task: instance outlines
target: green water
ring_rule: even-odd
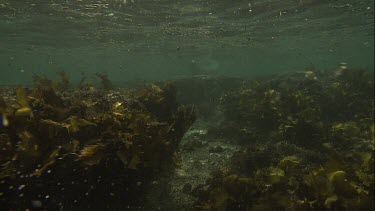
[[[199,0],[189,1],[167,0],[100,0],[57,0],[51,1],[31,0],[25,1],[1,0],[0,8],[0,85],[30,83],[32,73],[44,74],[51,77],[56,71],[64,70],[72,77],[73,81],[79,80],[81,73],[106,72],[116,83],[135,80],[158,80],[178,78],[201,74],[210,75],[248,76],[293,71],[303,71],[307,68],[324,69],[335,69],[340,62],[346,62],[351,68],[362,68],[374,71],[374,0],[235,0]]]

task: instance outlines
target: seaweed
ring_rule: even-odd
[[[193,210],[374,210],[374,140],[374,83],[368,72],[344,69],[340,73],[309,71],[299,75],[291,75],[259,81],[251,81],[239,89],[230,91],[221,97],[221,106],[225,119],[217,127],[210,130],[210,135],[214,137],[229,136],[242,146],[241,150],[233,155],[229,164],[219,173],[214,174],[206,183],[193,189],[192,193],[197,199]]]
[[[59,84],[59,89],[64,90],[65,90],[69,89],[70,85],[70,80],[68,74],[63,70],[59,71],[57,73],[59,76],[61,80],[61,82]]]
[[[111,90],[113,89],[113,85],[107,74],[96,73],[95,75],[100,79],[101,83],[103,89],[107,90]]]
[[[140,207],[144,191],[140,189],[137,184],[141,181],[147,186],[161,172],[168,169],[173,169],[175,165],[175,153],[182,137],[195,120],[194,106],[181,106],[176,102],[174,89],[169,85],[162,87],[154,85],[135,91],[112,92],[101,90],[64,90],[63,96],[58,90],[54,82],[42,77],[35,76],[37,83],[36,88],[29,90],[17,87],[14,106],[8,103],[0,97],[0,114],[3,119],[3,123],[0,127],[0,145],[4,147],[0,158],[1,166],[0,177],[2,194],[0,200],[1,207],[5,209],[25,209],[31,206],[30,202],[34,200],[41,200],[39,194],[48,195],[53,200],[43,200],[43,209],[86,209],[90,206],[100,209],[119,209],[125,205]],[[13,195],[22,194],[22,201]],[[76,199],[81,199],[80,203],[70,203]],[[21,191],[13,189],[12,187],[22,187]]]

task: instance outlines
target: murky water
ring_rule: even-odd
[[[268,211],[279,210],[322,211],[374,210],[374,164],[375,160],[374,109],[374,0],[100,0],[0,0],[0,210],[63,210]]]
[[[156,1],[124,0],[108,0],[94,1],[90,0],[18,1],[4,1],[0,5],[0,63],[1,67],[0,84],[28,83],[32,72],[50,75],[58,70],[63,69],[76,78],[83,72],[106,72],[117,81],[176,78],[198,74],[244,76],[289,71],[300,71],[306,68],[336,68],[340,62],[346,62],[350,67],[374,69],[374,2],[370,0],[250,0],[245,1],[213,0],[179,1],[164,0]]]

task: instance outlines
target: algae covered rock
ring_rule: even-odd
[[[239,89],[230,91],[222,96],[221,101],[224,118],[213,131],[225,131],[224,133],[216,132],[212,136],[227,138],[233,142],[241,145],[242,149],[233,155],[230,165],[223,167],[221,174],[214,174],[198,192],[194,210],[322,210],[374,210],[374,170],[374,79],[367,71],[346,70],[339,75],[329,72],[308,72],[303,75],[285,75],[281,77],[273,77],[259,81],[251,81]]]

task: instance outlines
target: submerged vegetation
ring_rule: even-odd
[[[192,153],[197,150],[199,156],[210,156],[229,160],[228,164],[213,172],[204,185],[201,180],[178,186],[182,194],[196,200],[190,210],[224,211],[229,210],[258,211],[281,210],[374,210],[374,152],[375,148],[374,123],[374,81],[370,72],[341,69],[336,72],[324,72],[310,71],[254,80],[245,80],[237,78],[192,78],[147,85],[135,90],[116,89],[105,74],[96,74],[101,82],[101,90],[84,76],[75,90],[65,72],[59,72],[60,82],[55,82],[43,76],[34,76],[35,88],[2,89],[0,100],[0,113],[2,121],[0,128],[1,165],[0,178],[0,205],[6,209],[98,209],[102,210],[137,209],[156,210],[147,206],[147,190],[158,187],[165,197],[168,187],[152,185],[164,180],[168,180],[181,160],[180,147],[183,152]],[[189,133],[183,145],[179,146],[181,139],[195,121],[195,107],[179,105],[177,98],[186,104],[194,102],[202,121],[211,121],[207,128],[197,128]],[[201,160],[184,160],[191,163],[190,170],[202,171],[206,157]],[[226,139],[228,145],[235,146],[229,155],[226,147],[217,143]],[[179,170],[179,174],[185,177],[190,173]],[[221,141],[211,144],[213,139]],[[158,196],[153,197],[159,202]]]
[[[0,178],[0,206],[3,210],[38,208],[53,210],[63,209],[117,209],[125,207],[134,208],[141,205],[144,191],[152,182],[159,173],[173,169],[176,159],[175,153],[180,140],[195,120],[194,107],[180,105],[176,102],[174,85],[168,84],[163,86],[149,85],[135,91],[106,91],[113,88],[107,76],[101,75],[104,91],[93,88],[78,90],[65,90],[71,85],[65,73],[60,73],[62,81],[57,83],[42,76],[34,76],[36,87],[32,89],[18,87],[13,96],[14,90],[3,90],[0,99],[0,113],[2,121],[0,128],[1,165]]]
[[[193,188],[192,195],[198,198],[194,210],[360,210],[374,210],[374,81],[369,72],[344,69],[335,73],[309,71],[303,74],[288,75],[267,80],[246,82],[242,88],[227,93],[221,99],[224,119],[217,128],[213,128],[209,133],[219,138],[224,136],[241,145],[243,149],[233,155],[230,165],[212,175],[206,184]]]

